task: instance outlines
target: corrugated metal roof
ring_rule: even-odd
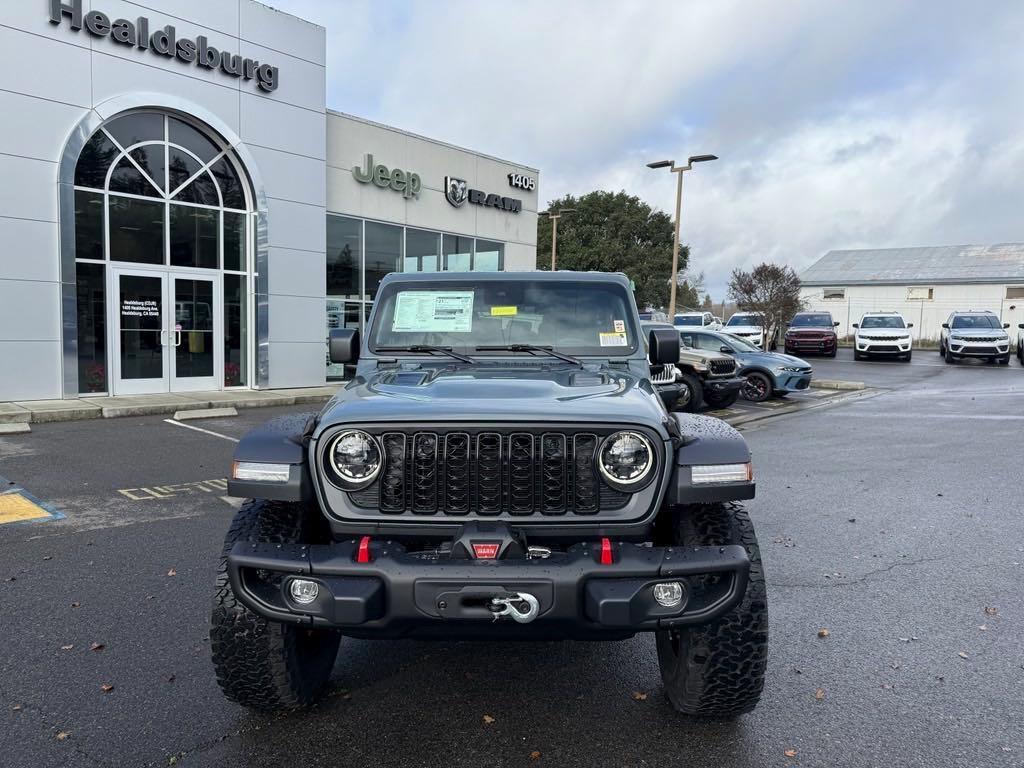
[[[967,245],[830,251],[802,273],[801,280],[804,285],[837,287],[862,284],[927,284],[1024,283],[1024,243],[1006,243],[993,245]]]

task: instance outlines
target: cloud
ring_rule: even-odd
[[[466,2],[326,2],[279,0],[277,4],[329,28],[329,106],[541,168],[541,197],[548,199],[600,189],[624,189],[667,211],[674,209],[674,185],[668,173],[645,169],[649,160],[714,151],[722,160],[700,166],[687,176],[682,230],[717,299],[732,268],[771,259],[804,268],[829,248],[1024,240],[1018,212],[1023,187],[1018,170],[1024,157],[1024,51],[1024,7],[1014,2],[987,2],[984,14],[953,1],[869,4],[796,0],[763,4],[728,0],[628,3],[596,0],[553,3],[527,0],[511,5]]]

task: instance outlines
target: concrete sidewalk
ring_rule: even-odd
[[[173,413],[179,411],[229,407],[242,408],[265,407],[324,402],[338,390],[338,384],[320,387],[271,390],[243,390],[109,397],[95,397],[75,399],[10,402],[0,403],[0,424],[22,424]]]

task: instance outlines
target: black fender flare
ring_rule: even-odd
[[[703,415],[683,413],[673,413],[669,416],[676,420],[680,439],[674,455],[672,478],[666,496],[666,502],[671,505],[739,500],[754,498],[757,484],[752,480],[703,486],[692,484],[692,466],[697,465],[746,464],[751,462],[751,452],[743,436],[734,428],[721,419]]]
[[[234,470],[228,481],[228,495],[234,497],[301,502],[315,500],[315,495],[307,459],[308,438],[316,424],[317,412],[309,412],[283,415],[270,420],[250,431],[241,439],[234,452],[233,461],[289,465],[289,476],[287,482],[276,482],[234,479]]]

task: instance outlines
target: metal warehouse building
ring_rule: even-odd
[[[537,170],[326,108],[326,30],[251,0],[8,0],[0,19],[0,113],[0,401],[320,385],[340,372],[326,364],[327,329],[363,324],[381,277],[391,271],[523,270],[536,268]]]
[[[802,296],[809,310],[829,311],[840,324],[839,335],[852,334],[851,323],[857,323],[863,313],[873,311],[898,311],[914,326],[914,339],[937,341],[943,323],[951,312],[957,310],[991,310],[1014,328],[1024,320],[1024,242],[992,245],[969,245],[830,251],[801,274]]]

